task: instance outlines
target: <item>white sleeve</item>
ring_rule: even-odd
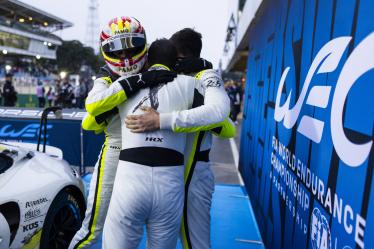
[[[125,92],[123,88],[118,80],[112,83],[106,81],[104,77],[95,80],[92,90],[89,93],[86,99],[85,104],[86,111],[92,115],[96,116],[111,110],[112,109],[123,102],[126,101],[127,97]]]
[[[92,101],[94,100],[92,99],[96,97],[95,96],[103,91],[105,91],[111,85],[107,81],[102,78],[99,78],[94,81],[92,88],[89,92],[87,98],[88,99]]]
[[[174,131],[181,131],[186,132],[191,131],[196,131],[196,129],[189,130],[189,128],[195,128],[202,127],[222,122],[226,118],[228,117],[230,110],[230,101],[228,95],[224,89],[223,82],[221,78],[215,70],[205,70],[197,74],[195,78],[199,80],[196,81],[195,93],[193,99],[194,105],[190,107],[194,108],[193,109],[171,112],[173,113],[160,113],[160,129],[170,129]],[[196,104],[201,97],[204,100]],[[200,92],[203,96],[198,97]]]

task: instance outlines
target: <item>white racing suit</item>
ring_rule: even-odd
[[[85,105],[88,113],[85,117],[82,123],[83,129],[95,131],[95,133],[105,132],[106,138],[94,170],[90,186],[89,195],[87,201],[87,209],[82,226],[73,239],[68,249],[85,248],[89,248],[97,242],[101,238],[103,227],[110,201],[121,148],[121,125],[117,105],[127,100],[127,96],[124,90],[118,81],[126,77],[119,78],[111,72],[108,66],[104,66],[101,71],[103,75],[95,80],[93,88],[89,93]],[[103,92],[110,93],[107,98],[103,98]]]
[[[120,119],[117,111],[113,110],[113,111],[101,115],[103,120],[99,121],[90,115],[86,115],[82,123],[83,130],[93,130],[97,132],[104,131],[105,133],[105,141],[103,145],[97,162],[95,166],[90,184],[89,194],[87,200],[87,207],[84,220],[80,229],[73,238],[68,249],[89,248],[97,242],[101,237],[104,224],[110,200],[115,177],[118,164],[118,160],[121,148],[121,134]],[[94,85],[89,94],[88,99],[92,98],[98,93],[108,88],[108,87],[112,82],[109,77],[102,77],[95,80]]]
[[[193,111],[196,120],[195,124],[199,127],[195,127],[199,130],[203,127],[210,129],[207,125],[218,122],[228,116],[229,109],[227,104],[229,101],[225,92],[223,95],[221,90],[217,90],[215,85],[207,86],[206,93],[205,107],[199,107],[197,111]],[[88,112],[95,116],[100,115],[126,100],[127,99],[126,95],[123,95],[121,91],[121,86],[118,82],[114,82],[109,88],[108,90],[102,91],[96,95],[94,99],[85,104]],[[168,116],[165,120],[173,121],[170,123],[182,123],[188,126],[191,120],[189,120],[190,115],[184,115],[178,112]],[[190,95],[198,92],[193,89],[190,92],[186,91]],[[181,133],[184,127],[180,127],[179,126]],[[160,230],[162,231],[162,226]]]
[[[185,249],[211,249],[210,230],[210,212],[212,201],[212,197],[214,190],[214,176],[209,164],[209,154],[212,144],[212,132],[216,135],[223,138],[227,138],[235,136],[236,131],[233,123],[229,118],[217,126],[217,124],[205,126],[200,126],[199,118],[196,114],[195,109],[175,113],[175,119],[170,120],[164,116],[169,114],[160,113],[160,125],[161,129],[170,129],[176,132],[196,132],[187,134],[187,141],[185,153],[185,199],[183,217],[181,232],[181,241]],[[216,86],[217,89],[225,93],[222,80],[216,71],[212,70],[203,70],[195,75],[195,78],[201,80],[203,85],[208,84]],[[202,105],[201,101],[196,101],[194,106],[198,111],[200,105]],[[228,106],[230,105],[223,99],[222,101]],[[189,117],[184,119],[181,117]]]
[[[151,248],[160,248],[165,249],[175,247],[176,239],[182,213],[183,197],[183,154],[185,146],[185,134],[176,134],[170,131],[160,131],[153,133],[133,134],[122,125],[122,152],[111,201],[104,229],[103,248],[137,248],[142,235],[141,229],[143,224],[147,223],[148,235],[148,243]],[[222,102],[229,101],[225,93],[221,96],[214,86],[203,86],[192,78],[185,76],[178,76],[175,81],[155,88],[143,90],[123,104],[119,106],[122,123],[127,114],[136,113],[141,105],[149,105],[161,112],[170,112],[174,110],[181,110],[191,108],[194,100],[195,92],[206,92],[206,96],[210,96],[203,107],[199,110],[201,125],[206,125],[222,121],[228,116],[229,108]],[[121,85],[113,83],[108,90],[101,92],[96,101],[86,107],[91,114],[98,115],[103,111],[113,108],[111,104],[115,103]],[[141,180],[133,181],[143,174],[148,185],[141,184]],[[135,208],[142,206],[147,210]],[[144,146],[150,143],[154,146]],[[174,115],[170,115],[171,120]],[[138,166],[136,171],[134,166]],[[160,208],[166,206],[170,208]],[[124,197],[123,193],[127,193]]]

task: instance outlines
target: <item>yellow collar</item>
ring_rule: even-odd
[[[171,71],[171,69],[165,65],[161,64],[155,64],[150,67],[151,68],[161,68],[165,69],[169,71]]]

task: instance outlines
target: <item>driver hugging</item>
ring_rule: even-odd
[[[158,249],[175,249],[180,230],[184,248],[210,248],[210,210],[214,181],[209,165],[209,154],[212,134],[223,137],[231,137],[235,135],[235,128],[229,118],[230,101],[223,87],[222,79],[212,68],[212,64],[200,57],[202,43],[200,34],[190,28],[176,32],[170,40],[164,39],[155,40],[147,50],[145,30],[138,20],[132,17],[118,17],[111,20],[101,33],[101,52],[106,62],[87,97],[85,105],[87,113],[82,123],[83,128],[97,133],[104,132],[106,138],[94,170],[89,193],[86,214],[82,226],[73,239],[69,248],[89,248],[103,236],[103,248],[111,249],[124,248],[129,249],[138,248],[145,227],[147,231],[147,248]],[[207,179],[203,185],[194,184],[194,179],[198,173]],[[193,199],[187,196],[196,195]]]

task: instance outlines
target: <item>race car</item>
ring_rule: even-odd
[[[52,146],[47,146],[44,138],[43,153],[39,152],[40,134],[36,151],[35,144],[21,143],[0,142],[0,249],[10,248],[15,249],[21,248],[26,249],[52,249],[67,248],[76,231],[80,228],[84,216],[85,208],[84,185],[79,175],[62,157],[62,151]],[[42,117],[40,128],[44,118],[46,124],[47,110]],[[43,136],[46,138],[46,128]],[[42,134],[42,127],[38,133]]]

